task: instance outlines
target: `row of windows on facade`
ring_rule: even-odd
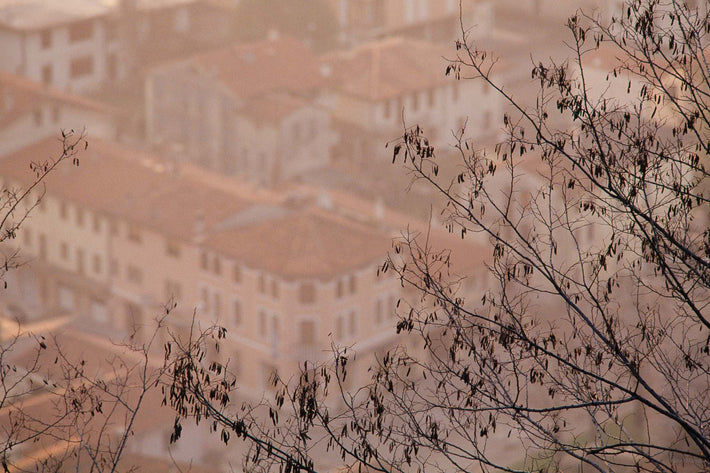
[[[409,97],[412,112],[418,112],[425,103],[428,108],[432,108],[436,105],[437,90],[441,89],[431,88],[425,91],[416,91],[407,95],[384,101],[384,108],[383,115],[385,119],[391,118],[393,111],[397,117],[401,113],[405,100]],[[452,100],[456,102],[459,98],[459,86],[458,82],[454,82],[451,86],[452,94]],[[487,96],[491,88],[486,82],[483,86],[483,94]]]
[[[332,333],[335,340],[344,340],[356,337],[358,333],[358,314],[354,309],[335,315],[334,322],[334,329]],[[200,308],[204,315],[220,320],[222,316],[222,296],[218,291],[203,287],[201,291],[201,299]],[[373,309],[373,321],[376,325],[380,325],[395,315],[396,301],[394,295],[388,295],[379,298],[375,301]],[[263,309],[258,311],[258,335],[264,338],[269,336],[278,338],[279,328],[279,315],[275,313],[269,313]],[[306,319],[299,323],[299,332],[298,338],[301,344],[312,345],[317,342],[316,320]],[[241,326],[244,320],[243,306],[240,299],[233,298],[231,304],[232,322],[235,327]],[[172,281],[168,281],[165,286],[169,297],[175,297],[180,291],[179,285]]]
[[[86,41],[93,39],[95,35],[95,21],[90,19],[71,24],[68,28],[68,38],[71,43]],[[173,23],[173,31],[181,33],[186,32],[190,26],[189,12],[185,8],[177,10],[174,14]],[[117,21],[103,21],[104,37],[105,41],[112,41],[118,38],[119,25]],[[47,28],[39,32],[40,38],[40,45],[42,49],[48,49],[52,47],[54,32],[53,28]],[[150,30],[150,24],[148,18],[143,18],[138,24],[138,33],[140,37],[145,38]]]
[[[190,134],[183,131],[204,131],[212,116],[215,112],[214,101],[214,91],[210,89],[200,90],[194,83],[186,82],[181,88],[170,84],[175,81],[174,76],[166,76],[159,84],[153,88],[156,103],[159,111],[158,116],[176,118],[181,121],[171,120],[161,120],[160,124],[164,130],[179,129],[184,140],[188,141]],[[302,119],[292,124],[290,129],[291,140],[295,142],[309,143],[316,138],[318,131],[318,124],[316,119]],[[237,110],[233,105],[223,105],[220,113],[223,126],[223,135],[226,139],[232,137],[238,123]],[[243,146],[240,150],[241,158],[247,162],[252,154],[249,148]],[[204,136],[206,133],[197,133],[196,136]],[[185,118],[186,116],[190,118],[189,122]],[[261,156],[266,156],[262,151]],[[218,113],[221,109],[216,109]]]
[[[76,22],[68,27],[68,34],[69,42],[73,43],[77,42],[91,40],[94,36],[94,22],[91,20],[86,20],[84,21]],[[50,28],[40,31],[40,46],[44,49],[52,48],[53,36],[54,30]],[[114,22],[105,22],[104,28],[107,41],[117,38],[117,24]]]
[[[89,55],[72,59],[69,64],[69,75],[71,79],[77,79],[94,74],[95,68],[94,56]],[[118,77],[118,57],[116,53],[112,53],[107,56],[106,63],[106,74],[108,79],[114,82]],[[52,84],[54,79],[54,69],[52,64],[44,64],[41,69],[41,79],[44,84]]]
[[[221,277],[223,264],[219,256],[206,251],[201,252],[201,269]],[[336,298],[342,298],[349,294],[352,295],[357,292],[357,280],[354,274],[349,276],[336,280],[335,293]],[[276,299],[279,297],[279,282],[260,273],[257,280],[257,291],[261,294],[267,294]],[[300,284],[299,289],[299,302],[307,304],[316,302],[316,285],[312,282],[305,282]],[[237,263],[232,268],[232,279],[234,283],[242,283],[242,269]]]
[[[127,225],[126,238],[131,241],[138,243],[142,242],[142,233],[140,228],[136,224],[128,223]],[[79,228],[83,228],[85,224],[87,211],[86,213],[81,207],[74,207],[74,223]],[[180,245],[176,241],[170,240],[166,240],[166,254],[176,257],[180,257]],[[91,213],[92,230],[96,233],[100,233],[103,227],[101,215],[97,213]],[[59,216],[61,220],[69,221],[70,205],[65,201],[59,201]],[[119,225],[117,220],[107,219],[111,235],[115,236],[119,236]],[[39,207],[40,211],[46,211],[46,204],[44,199],[39,200]]]

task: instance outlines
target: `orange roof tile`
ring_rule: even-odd
[[[447,63],[444,58],[447,53],[451,56],[451,51],[422,41],[400,38],[390,38],[381,41],[369,43],[348,51],[331,54],[323,58],[323,63],[332,66],[332,82],[336,88],[346,93],[371,100],[379,100],[394,97],[410,91],[429,89],[446,82],[448,78],[443,74]]]
[[[44,102],[50,102],[67,105],[107,114],[115,114],[114,110],[108,106],[92,100],[66,93],[60,90],[11,73],[0,71],[0,129],[25,114],[31,112]]]
[[[249,266],[264,269],[288,278],[321,278],[364,267],[372,263],[373,272],[384,259],[385,254],[391,247],[391,237],[385,232],[346,220],[316,209],[302,209],[271,219],[264,219],[253,224],[224,230],[208,236],[204,243],[220,252],[242,261]]]
[[[171,164],[151,154],[128,148],[118,144],[98,139],[91,139],[88,150],[79,154],[80,165],[76,167],[66,163],[48,177],[45,183],[53,194],[88,208],[136,222],[178,239],[190,239],[196,220],[203,219],[207,228],[229,215],[241,210],[252,203],[247,197],[211,187],[199,181],[170,170]],[[0,161],[0,175],[11,177],[25,183],[31,182],[34,176],[29,167],[29,162],[55,157],[61,152],[61,145],[53,137],[34,144],[7,157]]]
[[[270,92],[286,91],[295,92],[304,92],[311,91],[323,85],[325,80],[320,71],[318,59],[304,44],[293,38],[284,37],[278,39],[246,44],[239,44],[195,56],[190,59],[177,63],[183,65],[195,65],[208,74],[213,75],[222,84],[239,97],[247,99]]]

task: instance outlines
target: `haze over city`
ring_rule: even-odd
[[[361,472],[616,471],[710,472],[709,244],[707,188],[710,9],[706,1],[594,0],[0,0],[0,458],[5,471],[266,472]]]

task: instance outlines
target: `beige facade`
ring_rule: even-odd
[[[397,279],[376,277],[376,270],[390,246],[390,232],[379,225],[362,223],[341,216],[336,208],[324,209],[306,197],[295,202],[287,195],[262,191],[251,194],[242,183],[229,179],[235,191],[204,185],[204,177],[188,168],[169,170],[159,159],[95,139],[79,167],[63,166],[48,179],[48,193],[3,252],[18,246],[27,266],[10,278],[2,300],[26,308],[29,320],[55,315],[74,315],[86,330],[120,336],[139,332],[162,312],[161,308],[171,301],[178,304],[167,320],[174,333],[185,335],[194,312],[203,328],[214,321],[226,327],[229,335],[223,348],[232,368],[240,374],[244,393],[256,395],[268,386],[269,375],[275,370],[287,377],[305,362],[326,358],[330,342],[378,344],[393,335],[393,307],[402,290]],[[5,158],[0,164],[3,183],[14,187],[25,184],[32,178],[25,164],[30,157],[57,148],[54,140],[47,140]],[[39,304],[28,304],[40,293]]]

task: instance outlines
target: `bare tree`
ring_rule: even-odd
[[[19,188],[12,185],[6,185],[0,188],[0,244],[7,243],[16,238],[17,234],[23,223],[30,214],[40,203],[45,193],[46,183],[46,178],[60,166],[63,162],[71,160],[72,164],[78,166],[79,162],[78,152],[88,147],[85,132],[77,133],[73,130],[61,132],[61,138],[59,139],[60,151],[57,157],[44,159],[28,163],[29,168],[34,174],[34,179],[30,185],[23,188]],[[7,289],[7,283],[4,276],[9,270],[17,268],[21,263],[17,249],[8,253],[8,245],[3,245],[0,249],[0,280]]]
[[[402,345],[376,360],[371,383],[352,393],[342,387],[350,357],[336,346],[333,364],[304,370],[298,383],[274,381],[281,388],[267,407],[269,422],[230,405],[229,396],[238,379],[225,375],[221,364],[203,364],[204,352],[192,345],[180,353],[190,370],[173,372],[171,402],[181,417],[209,418],[226,443],[232,433],[252,442],[257,451],[250,459],[266,468],[276,463],[290,470],[313,471],[330,450],[347,462],[375,471],[640,471],[669,472],[710,470],[710,242],[707,167],[710,162],[710,69],[706,55],[710,41],[710,18],[706,4],[694,6],[675,0],[629,0],[620,16],[606,22],[580,13],[568,21],[572,57],[563,63],[535,64],[531,77],[540,86],[534,107],[523,104],[492,78],[497,59],[471,42],[463,25],[456,56],[444,72],[460,80],[482,80],[506,100],[512,111],[503,120],[506,139],[493,149],[482,149],[456,132],[460,168],[452,175],[440,171],[440,159],[419,127],[408,128],[393,154],[446,199],[446,227],[465,238],[482,237],[491,243],[490,286],[467,298],[454,275],[449,275],[450,256],[407,234],[380,270],[394,271],[417,296],[400,304],[398,330],[425,342],[423,353]],[[618,62],[601,81],[596,80],[586,58],[603,52]]]
[[[156,321],[154,330],[141,330],[148,338],[134,336],[127,342],[107,342],[105,347],[92,347],[92,354],[82,351],[88,346],[79,333],[65,330],[58,334],[16,321],[2,320],[0,327],[0,460],[3,471],[71,471],[114,472],[118,470],[139,414],[154,391],[153,402],[159,403],[158,382],[167,368],[155,352],[165,329],[165,320],[174,306],[170,304]],[[0,236],[2,265],[0,269],[0,281],[5,281],[5,275],[25,263],[17,246],[12,244],[23,224],[44,197],[47,177],[66,161],[79,166],[79,153],[88,147],[85,133],[61,132],[58,157],[27,163],[35,177],[29,186],[20,189],[8,181],[0,191]]]

